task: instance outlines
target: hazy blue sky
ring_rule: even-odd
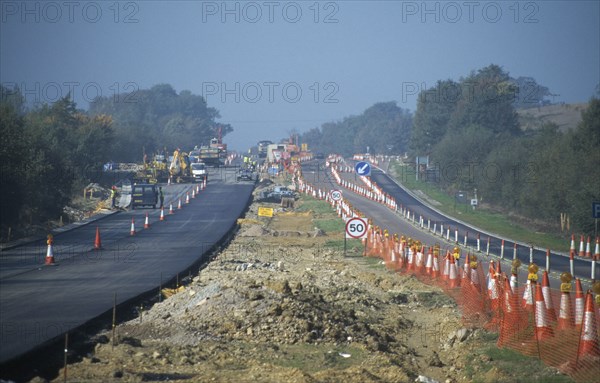
[[[460,1],[456,2],[368,1],[282,1],[231,2],[191,1],[55,1],[1,1],[1,5],[0,36],[0,80],[4,85],[19,84],[29,101],[51,102],[71,90],[78,105],[87,109],[87,101],[97,94],[107,95],[169,83],[179,92],[186,89],[205,96],[209,105],[220,110],[222,122],[231,123],[236,131],[225,138],[232,148],[244,149],[262,139],[278,140],[294,129],[299,132],[361,112],[376,102],[396,100],[399,106],[415,111],[417,90],[431,86],[439,79],[457,79],[492,63],[501,66],[514,77],[531,76],[557,94],[556,101],[585,102],[593,95],[600,80],[600,1]]]

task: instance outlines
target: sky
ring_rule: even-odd
[[[219,122],[231,124],[235,130],[224,138],[231,149],[244,150],[262,140],[278,141],[294,132],[302,132],[351,115],[358,115],[377,102],[396,101],[399,107],[414,111],[418,92],[434,85],[439,80],[458,79],[491,64],[499,65],[513,77],[530,76],[555,94],[554,101],[570,103],[587,102],[600,82],[600,1],[590,1],[209,1],[2,1],[0,6],[0,82],[5,86],[19,86],[28,103],[51,102],[70,93],[80,108],[85,108],[96,95],[111,96],[115,102],[135,102],[135,91],[164,83],[171,84],[176,91],[188,90],[205,98],[208,104],[221,112]],[[134,92],[128,101],[116,95],[126,92]]]

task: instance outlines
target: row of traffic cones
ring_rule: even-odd
[[[46,244],[47,242],[47,248],[45,260],[45,265],[55,265],[54,248],[53,250],[54,239],[52,234],[48,234]],[[96,250],[102,250],[102,245],[101,236],[99,227],[97,225],[95,233],[95,237],[93,249]],[[196,198],[197,194],[206,187],[206,181],[200,185],[196,185],[196,188],[192,188],[192,198]],[[135,220],[132,216],[130,228],[130,236],[136,235]],[[150,229],[149,217],[148,213],[146,213],[144,224],[144,229]],[[164,205],[160,210],[159,221],[165,221]],[[174,214],[173,205],[174,204],[170,203],[169,210],[169,214]],[[186,192],[186,204],[189,204],[190,193]],[[178,209],[182,208],[181,198],[179,198]]]
[[[596,237],[594,253],[592,255],[591,248],[591,236],[587,236],[587,243],[585,240],[585,236],[581,234],[580,239],[579,250],[580,251],[576,252],[575,243],[575,235],[572,233],[570,247],[570,252],[577,255],[581,257],[589,258],[593,258],[595,260],[600,260],[600,237]]]

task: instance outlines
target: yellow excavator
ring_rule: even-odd
[[[169,167],[169,173],[172,178],[172,182],[178,182],[176,183],[187,182],[192,182],[193,179],[189,157],[187,153],[180,150],[181,149],[176,149],[173,154],[173,158]]]

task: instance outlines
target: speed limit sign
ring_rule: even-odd
[[[331,192],[331,196],[332,200],[337,202],[342,200],[342,192],[339,190],[332,190]]]
[[[365,238],[367,233],[367,227],[368,229],[367,223],[363,218],[355,217],[350,219],[346,223],[345,232],[346,230],[346,238],[350,238],[357,239]]]

